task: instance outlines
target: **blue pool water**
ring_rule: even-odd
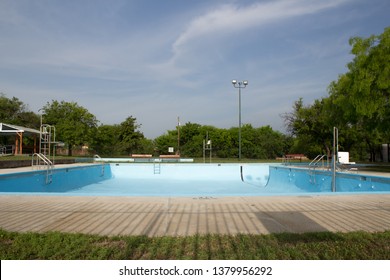
[[[331,194],[331,173],[318,171],[311,173],[305,169],[284,167],[280,165],[257,164],[154,164],[120,163],[58,169],[54,169],[50,184],[46,183],[46,170],[38,171],[0,175],[0,194],[68,195],[79,196],[87,195],[106,196],[183,196],[198,197],[221,196],[247,196],[280,195]],[[337,193],[367,193],[390,192],[390,178],[352,174],[337,174],[336,181]]]

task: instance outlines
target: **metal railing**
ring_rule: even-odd
[[[155,159],[154,162],[153,166],[153,170],[154,174],[161,174],[161,159]]]
[[[34,157],[36,157],[35,164],[38,168],[39,170],[42,165],[46,167],[46,184],[50,184],[52,181],[52,170],[54,166],[52,161],[44,155],[40,153],[34,153],[32,157],[32,168],[34,168]]]
[[[0,146],[0,156],[6,156],[13,155],[13,150],[14,150],[12,145],[2,145],[4,146]]]
[[[320,154],[316,156],[315,159],[314,159],[309,163],[309,167],[311,167],[315,168],[315,167],[319,165],[317,164],[321,161],[323,164],[323,158],[327,155],[322,155]]]
[[[309,171],[310,183],[315,184],[316,184],[315,171],[316,167],[320,166],[317,164],[320,162],[322,162],[322,166],[324,167],[324,163],[323,160],[326,155],[324,155],[318,154],[309,164]]]

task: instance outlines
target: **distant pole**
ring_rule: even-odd
[[[241,152],[242,148],[241,143],[242,143],[241,132],[241,124],[242,126],[241,117],[241,87],[239,87],[239,160],[241,160]]]
[[[210,154],[210,164],[212,161],[212,142],[213,141],[209,140],[209,144]]]
[[[237,80],[232,80],[232,83],[234,87],[239,89],[239,160],[241,160],[241,89],[246,87],[248,85],[248,81],[246,80],[245,80],[241,82],[237,82]]]
[[[333,147],[332,166],[332,192],[336,192],[336,163],[338,162],[338,130],[335,126],[333,129]],[[337,159],[337,162],[336,161]]]
[[[177,119],[178,123],[177,129],[178,131],[178,137],[177,152],[179,156],[180,154],[180,120],[179,115]]]
[[[41,147],[42,135],[42,131],[43,117],[43,113],[40,113],[40,111],[44,108],[42,108],[38,110],[38,112],[40,115],[40,132],[39,147],[39,154],[41,154]]]
[[[203,163],[205,163],[205,156],[206,144],[206,140],[203,139]]]

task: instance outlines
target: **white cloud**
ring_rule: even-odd
[[[214,10],[196,18],[189,23],[187,28],[183,31],[173,44],[173,49],[175,53],[179,53],[184,46],[201,37],[218,34],[219,35],[242,31],[249,28],[264,25],[275,22],[280,22],[290,18],[315,13],[325,9],[333,8],[342,4],[348,0],[313,1],[311,0],[283,0],[279,1],[275,1],[256,3],[249,6],[241,7],[232,4],[228,5],[224,5]]]

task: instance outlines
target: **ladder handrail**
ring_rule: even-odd
[[[289,158],[283,155],[282,160],[282,164],[286,165],[290,163],[290,162]]]
[[[309,163],[309,173],[310,181],[312,184],[316,184],[315,172],[315,168],[317,167],[318,162],[319,162],[327,155],[323,155],[319,154]]]
[[[93,157],[93,161],[96,162],[101,162],[102,160],[102,158],[97,154],[96,153]]]
[[[315,165],[325,157],[327,155],[322,155],[320,154],[316,156],[309,164],[309,166]]]
[[[44,155],[40,153],[34,153],[32,157],[32,167],[34,164],[33,165],[34,160],[34,156],[38,156],[36,157],[40,159],[49,167],[52,167],[53,165],[52,161],[49,160],[51,159],[49,159]]]
[[[47,167],[46,174],[46,184],[48,184],[52,182],[52,170],[54,165],[53,165],[52,161],[51,161],[44,155],[40,153],[34,153],[32,157],[32,167],[34,167],[34,156],[37,156],[37,166],[38,164],[38,159],[42,160]]]

